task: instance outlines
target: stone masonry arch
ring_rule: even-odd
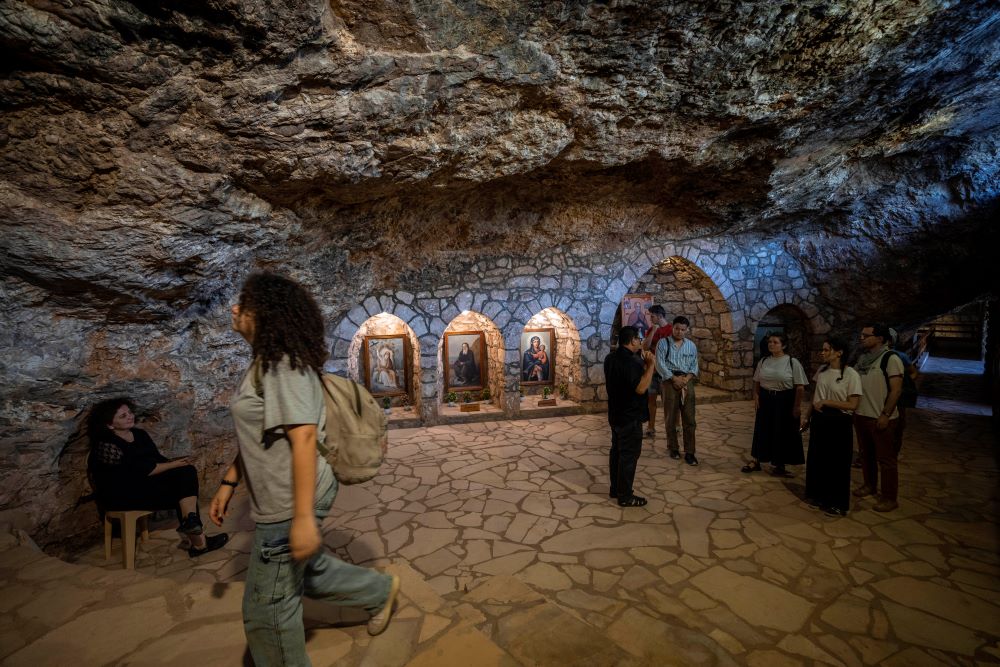
[[[569,400],[580,401],[581,365],[581,343],[579,330],[576,324],[568,314],[553,305],[536,312],[526,321],[523,329],[552,327],[555,332],[556,343],[555,366],[555,388],[566,382]],[[517,364],[516,373],[520,378],[520,350],[516,349]],[[520,331],[513,342],[514,347],[520,345]],[[527,393],[540,393],[541,388],[534,388]]]
[[[680,256],[672,256],[664,259],[640,276],[630,288],[628,293],[647,293],[653,296],[654,302],[664,307],[669,321],[681,314],[692,322],[689,337],[698,345],[700,370],[699,382],[703,385],[722,389],[744,389],[741,373],[745,374],[744,359],[738,350],[740,341],[733,327],[733,314],[728,303],[712,279],[694,263]],[[614,343],[621,325],[621,313],[619,308],[612,330],[612,343]]]
[[[420,346],[417,336],[411,327],[397,316],[383,312],[371,316],[361,324],[351,340],[347,356],[347,376],[364,386],[363,369],[363,344],[365,336],[380,335],[404,335],[408,341],[410,353],[409,365],[406,370],[409,381],[406,393],[406,397],[414,407],[416,413],[420,415],[421,399]],[[401,399],[392,399],[392,404],[401,404]]]
[[[505,384],[504,372],[506,352],[504,338],[500,330],[492,320],[481,313],[467,310],[454,317],[442,333],[466,331],[482,331],[485,337],[487,378],[486,384],[492,396],[489,402],[502,407]],[[436,381],[436,395],[439,403],[445,402],[446,391],[444,385],[444,364],[448,362],[443,358],[444,336],[438,341],[438,369]],[[483,360],[477,360],[481,365]]]

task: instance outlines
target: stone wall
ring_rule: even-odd
[[[736,237],[725,241],[664,242],[647,247],[628,247],[617,253],[585,253],[567,249],[532,257],[506,257],[466,264],[452,274],[415,274],[400,277],[409,290],[374,292],[331,324],[328,336],[332,341],[331,369],[348,368],[356,362],[354,348],[360,326],[372,317],[390,315],[409,326],[419,346],[419,382],[423,422],[436,423],[438,405],[442,402],[441,345],[443,334],[463,313],[476,313],[477,329],[495,325],[498,335],[493,337],[504,350],[504,371],[498,375],[491,364],[491,390],[496,387],[497,402],[510,417],[519,413],[516,397],[520,365],[519,342],[524,328],[553,327],[557,335],[556,384],[567,381],[571,398],[592,409],[601,409],[606,398],[602,364],[611,342],[622,295],[643,290],[660,295],[671,311],[691,312],[695,335],[703,354],[705,383],[746,395],[752,387],[753,337],[757,325],[768,312],[783,304],[798,309],[814,338],[828,332],[832,326],[816,307],[817,293],[803,278],[798,263],[777,243],[762,243],[757,239]]]
[[[687,317],[691,324],[689,338],[697,344],[699,352],[700,383],[711,387],[726,388],[725,380],[727,374],[743,365],[741,357],[733,355],[737,342],[732,327],[729,306],[712,280],[694,264],[682,257],[673,257],[663,260],[640,277],[629,292],[652,294],[655,303],[663,306],[667,312],[668,321],[679,315]],[[620,323],[620,310],[615,323]],[[725,320],[726,324],[725,331],[722,325]]]

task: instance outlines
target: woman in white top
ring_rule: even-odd
[[[859,403],[862,392],[861,378],[857,371],[844,365],[848,345],[841,339],[831,337],[822,346],[822,358],[825,363],[815,375],[816,388],[812,403],[802,418],[803,427],[808,426],[811,432],[806,471],[806,499],[811,506],[823,509],[829,516],[845,516],[849,508],[853,436],[852,416]]]
[[[783,332],[768,335],[768,348],[770,355],[759,362],[754,375],[754,403],[756,414],[751,455],[753,460],[742,467],[742,471],[748,473],[761,470],[760,461],[770,461],[774,466],[771,473],[778,476],[791,476],[785,469],[785,465],[798,465],[805,462],[799,428],[800,408],[807,379],[801,363],[786,353],[788,338]]]

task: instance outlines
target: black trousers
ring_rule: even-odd
[[[105,498],[104,510],[175,510],[179,519],[182,519],[178,504],[180,499],[191,496],[199,496],[197,469],[192,465],[177,467],[156,475],[147,476],[137,480],[124,489],[112,489]]]
[[[642,424],[638,420],[621,425],[611,425],[611,432],[612,440],[609,459],[610,483],[610,491],[612,495],[622,499],[633,495],[633,485],[638,459],[641,453],[642,443]]]
[[[849,511],[853,438],[853,421],[851,416],[839,410],[826,408],[822,411],[813,411],[810,422],[810,442],[807,459],[806,478],[806,496],[825,508],[832,507],[837,508],[845,512]]]

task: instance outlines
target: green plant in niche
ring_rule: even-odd
[[[481,392],[480,391],[481,400],[485,401],[489,401],[491,398],[491,393],[489,389],[487,388],[483,388]]]
[[[543,400],[547,400],[552,392],[552,388],[548,386],[544,386],[546,387],[543,387],[542,392]]]
[[[562,383],[558,386],[559,394],[562,399],[568,399],[568,383]]]
[[[446,394],[446,402],[453,404],[457,401],[458,397],[454,391],[451,391]]]
[[[467,392],[463,392],[462,397],[463,403],[471,403],[473,399],[472,400],[472,396],[470,392],[466,391]]]
[[[391,407],[391,398],[389,397],[384,397],[382,401],[382,405],[385,410],[389,410]]]
[[[518,385],[517,388],[520,398],[524,398],[525,396],[525,388],[522,386]]]
[[[411,411],[411,403],[409,395],[404,395],[401,400],[401,403],[405,411]]]

